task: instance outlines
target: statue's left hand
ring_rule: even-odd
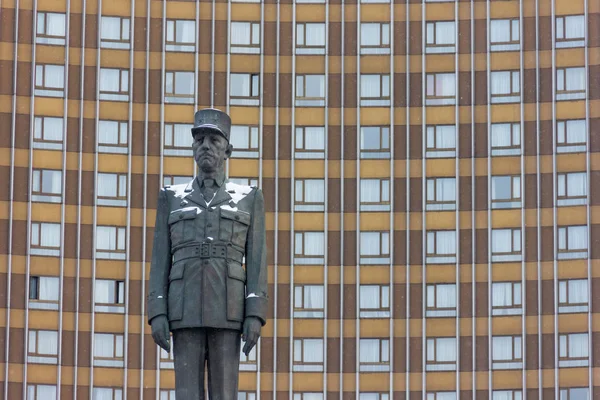
[[[242,339],[246,342],[243,348],[244,355],[248,356],[250,352],[256,344],[260,336],[261,329],[262,325],[260,320],[256,317],[251,316],[245,318],[243,325]]]

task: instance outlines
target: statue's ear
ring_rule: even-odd
[[[226,149],[225,151],[226,159],[231,157],[231,155],[233,151],[233,146],[230,144],[228,144]]]

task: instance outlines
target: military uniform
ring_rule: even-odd
[[[160,315],[166,315],[173,333],[177,398],[182,400],[204,398],[189,380],[196,381],[195,385],[203,385],[204,359],[209,361],[209,389],[211,400],[234,399],[237,394],[237,379],[239,363],[240,335],[244,318],[251,316],[258,318],[264,326],[266,321],[267,295],[266,241],[264,215],[264,199],[261,191],[255,187],[235,184],[222,177],[214,180],[216,191],[212,199],[206,199],[205,182],[195,178],[187,184],[168,186],[160,190],[158,202],[148,297],[148,321]],[[222,382],[211,383],[211,367],[223,370]],[[222,393],[211,393],[211,386]]]

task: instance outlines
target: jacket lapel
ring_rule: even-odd
[[[185,194],[184,199],[191,201],[203,208],[206,209],[206,204],[203,196],[200,189],[197,178],[194,178],[188,185],[185,190]]]
[[[211,208],[218,205],[224,202],[231,200],[232,198],[226,190],[226,186],[227,180],[225,180],[219,189],[216,193],[215,196],[210,204]]]

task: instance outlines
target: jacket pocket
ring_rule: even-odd
[[[180,262],[172,266],[169,276],[168,305],[168,317],[169,321],[181,320],[183,316],[184,288],[184,280],[183,280],[186,262]]]
[[[227,320],[242,322],[244,318],[245,298],[245,289],[246,273],[240,263],[229,261],[227,267]]]
[[[186,242],[194,240],[195,228],[195,222],[196,216],[200,213],[200,209],[196,207],[188,207],[172,211],[169,215],[168,222],[170,227],[171,243],[172,249]]]
[[[251,217],[249,213],[240,210],[235,211],[224,208],[220,208],[220,222],[219,239],[233,244],[242,248],[245,248],[247,233],[250,225]]]

